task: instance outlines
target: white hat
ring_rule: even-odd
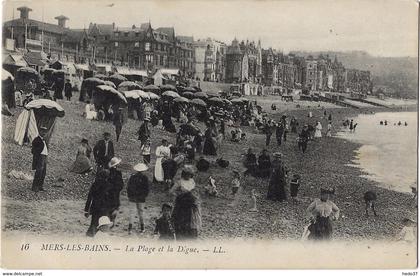
[[[142,172],[148,170],[148,166],[146,164],[142,163],[140,163],[136,164],[133,168],[134,170],[138,172]]]
[[[121,163],[122,159],[117,157],[113,157],[110,161],[108,165],[110,169],[111,168],[114,167],[119,164]]]
[[[96,228],[98,228],[105,225],[111,225],[112,223],[109,218],[108,216],[102,216],[101,218],[100,216],[98,223],[98,227]]]
[[[182,190],[187,191],[192,191],[195,187],[195,183],[194,179],[190,178],[192,179],[186,180],[181,178],[179,183]]]

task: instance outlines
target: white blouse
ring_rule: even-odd
[[[331,215],[337,219],[338,219],[340,210],[339,209],[332,201],[328,200],[324,202],[319,199],[316,199],[315,201],[311,203],[307,209],[307,212],[311,215],[316,218],[317,216],[326,217],[330,217]]]

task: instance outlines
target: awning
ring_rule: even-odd
[[[25,60],[22,55],[10,54],[3,59],[3,64],[13,65],[21,67],[27,67],[28,65],[28,64]]]
[[[104,68],[106,72],[110,72],[112,71],[111,66],[112,65],[104,64],[95,64],[96,69],[100,68]]]

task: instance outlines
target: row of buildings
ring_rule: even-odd
[[[55,17],[57,24],[53,24],[31,19],[28,14],[33,10],[27,7],[19,7],[20,17],[3,23],[3,41],[5,48],[11,51],[18,48],[33,51],[45,52],[50,60],[57,60],[82,64],[106,64],[143,70],[151,75],[159,69],[166,68],[177,69],[183,77],[203,81],[234,83],[247,83],[267,86],[282,87],[289,90],[295,88],[342,92],[351,91],[367,93],[371,88],[370,72],[345,68],[337,59],[331,60],[329,56],[307,57],[301,57],[290,54],[286,55],[271,48],[263,49],[260,41],[239,41],[235,38],[230,45],[220,41],[210,38],[196,40],[191,36],[183,36],[176,34],[174,27],[166,27],[154,28],[150,22],[140,24],[129,27],[120,27],[113,24],[102,24],[90,23],[88,27],[83,29],[71,29],[66,26],[67,17],[62,15]]]

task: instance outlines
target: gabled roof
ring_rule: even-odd
[[[9,54],[4,57],[3,58],[3,64],[10,64],[22,67],[27,67],[28,65],[28,64],[23,57],[23,55]]]
[[[25,61],[30,65],[41,66],[45,66],[47,63],[47,58],[45,53],[41,52],[26,52],[24,56]]]
[[[83,39],[84,38],[89,39],[85,30],[79,31],[78,29],[77,31],[73,30],[69,30],[65,32],[62,38],[62,42],[67,43],[78,43],[82,41]]]
[[[112,35],[114,31],[114,25],[112,24],[102,24],[90,23],[89,26],[88,33],[90,34],[96,32],[101,35]]]
[[[141,30],[146,30],[151,27],[151,25],[148,21],[148,23],[142,23],[140,27]]]
[[[174,41],[175,39],[175,31],[173,27],[161,27],[156,29],[157,32],[161,32],[167,34],[170,41]]]
[[[191,36],[178,36],[176,37],[179,41],[183,42],[192,43],[194,42],[194,38]]]

